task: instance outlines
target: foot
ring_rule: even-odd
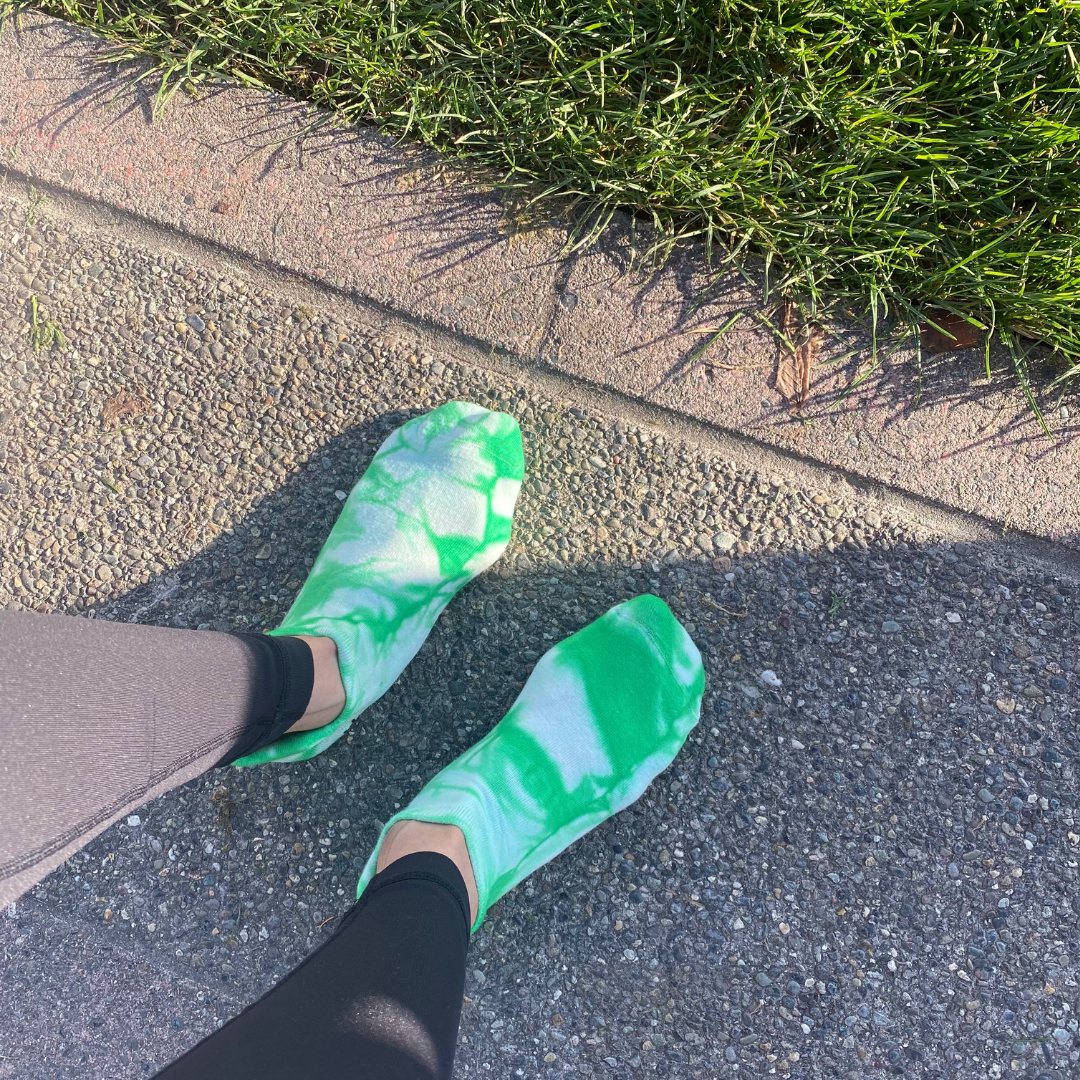
[[[595,826],[637,800],[655,776],[670,764],[698,719],[705,677],[697,647],[661,600],[646,594],[619,606],[542,656],[510,712],[487,736],[439,773],[403,811],[389,821],[358,882],[358,896],[384,861],[381,852],[398,822],[456,825],[464,838],[478,902],[472,914],[474,930],[492,903]]]
[[[314,757],[340,738],[354,719],[392,685],[426,639],[439,614],[459,589],[499,558],[510,539],[513,512],[525,469],[519,428],[514,418],[466,402],[451,402],[398,428],[384,443],[349,498],[281,627],[270,633],[329,638],[334,642],[346,701],[338,716],[324,727],[289,732],[272,745],[236,761],[239,766]]]

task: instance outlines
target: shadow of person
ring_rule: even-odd
[[[675,548],[661,558],[590,554],[545,531],[559,493],[538,476],[526,481],[510,552],[453,601],[404,675],[331,749],[308,762],[210,773],[147,807],[139,830],[115,826],[47,880],[40,892],[77,916],[92,917],[121,879],[130,932],[230,994],[230,1009],[256,997],[322,939],[352,902],[356,877],[381,824],[443,766],[500,720],[543,651],[622,600],[647,591],[664,597],[698,643],[708,672],[701,722],[677,759],[638,803],[579,842],[499,903],[474,941],[468,993],[482,1008],[464,1014],[461,1062],[480,1068],[492,1038],[481,1013],[517,1018],[552,1041],[551,994],[557,986],[561,1027],[678,1076],[730,1045],[738,1055],[767,1054],[758,1044],[800,1047],[842,1070],[861,1047],[898,1067],[942,1067],[977,1038],[957,1008],[950,964],[965,955],[964,1000],[1007,1005],[1035,987],[1025,944],[1032,932],[1066,941],[1075,935],[1067,855],[1075,849],[1078,607],[1073,585],[1001,545],[915,543],[887,523],[876,540],[800,550],[782,544],[730,561]],[[185,627],[271,627],[280,620],[340,507],[333,484],[411,412],[393,412],[345,431],[191,560],[168,570],[166,584],[140,586],[98,604],[94,617]],[[622,1015],[635,1033],[630,1041],[603,1018]],[[161,911],[162,928],[152,937],[145,914]],[[533,1061],[515,1046],[508,1063]]]

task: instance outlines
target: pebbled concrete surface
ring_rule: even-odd
[[[1047,389],[1038,394],[1055,440],[1046,440],[1012,377],[1007,356],[994,352],[991,383],[978,350],[918,362],[910,345],[883,349],[876,364],[866,327],[829,326],[812,398],[795,418],[772,387],[777,349],[760,281],[734,274],[710,285],[695,249],[683,251],[658,275],[643,268],[641,241],[622,220],[589,252],[563,257],[567,230],[556,221],[543,228],[523,228],[512,205],[464,178],[445,162],[363,130],[324,128],[300,138],[319,114],[286,98],[217,86],[194,101],[179,94],[160,118],[153,120],[149,84],[127,87],[136,69],[118,73],[100,63],[109,46],[63,23],[30,13],[0,34],[0,153],[11,174],[85,196],[343,291],[372,305],[493,350],[522,365],[551,369],[682,413],[768,445],[1075,548],[1080,544],[1080,502],[1072,496],[1080,479],[1079,405]],[[725,335],[699,356],[702,345],[737,316]]]
[[[1080,609],[1075,575],[981,534],[829,475],[758,470],[719,452],[707,433],[590,397],[560,398],[551,382],[429,350],[411,330],[269,274],[136,243],[107,213],[80,215],[5,187],[0,195],[0,604],[103,618],[244,629],[272,626],[285,610],[348,488],[385,434],[409,415],[456,396],[514,411],[525,430],[529,474],[509,555],[457,598],[402,679],[332,751],[309,763],[203,776],[117,824],[0,917],[0,1077],[145,1077],[264,991],[332,930],[380,824],[434,772],[498,721],[543,649],[622,599],[650,589],[671,603],[705,653],[709,679],[703,721],[678,759],[636,806],[584,839],[496,906],[472,949],[457,1074],[526,1077],[1069,1077],[1077,1072],[1077,753]],[[28,321],[31,295],[66,339],[35,351]],[[122,388],[147,408],[111,428],[102,414]]]

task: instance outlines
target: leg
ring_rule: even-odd
[[[463,993],[470,918],[468,893],[460,867],[444,854],[428,851],[404,855],[378,874],[345,918],[335,935],[261,999],[159,1074],[160,1080],[450,1080]]]
[[[450,1080],[461,1000],[468,935],[494,900],[590,829],[637,798],[656,774],[671,762],[699,716],[704,677],[697,648],[660,600],[643,596],[619,607],[550,651],[539,663],[507,717],[486,737],[440,773],[387,827],[361,878],[363,893],[335,936],[262,999],[165,1070],[157,1080],[293,1080]]]
[[[183,630],[9,611],[0,613],[0,904],[9,903],[112,823],[151,798],[181,784],[209,768],[271,743],[287,730],[329,722],[345,703],[332,642],[323,639],[276,638]]]

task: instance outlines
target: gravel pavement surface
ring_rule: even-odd
[[[510,552],[454,601],[405,675],[332,750],[309,763],[213,773],[160,799],[108,831],[0,917],[0,1077],[146,1077],[264,991],[324,938],[352,902],[357,874],[383,821],[504,714],[541,652],[621,600],[651,590],[671,604],[705,654],[708,679],[702,722],[677,760],[637,805],[585,838],[498,904],[473,940],[457,1075],[521,1077],[1068,1077],[1080,1072],[1077,787],[1080,607],[1073,583],[994,544],[949,543],[839,484],[814,492],[780,476],[754,474],[653,427],[547,396],[541,386],[425,352],[407,337],[297,305],[271,288],[85,230],[39,204],[0,201],[0,604],[100,618],[219,629],[268,629],[282,617],[349,488],[385,435],[406,418],[455,397],[514,412],[525,431],[528,473]]]

